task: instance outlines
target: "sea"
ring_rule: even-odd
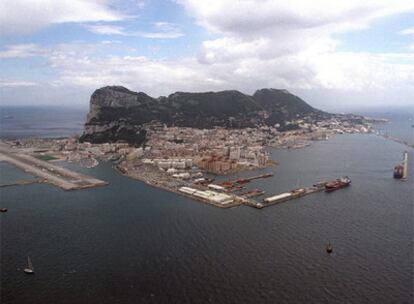
[[[266,191],[266,196],[346,175],[352,179],[352,186],[330,193],[322,192],[262,209],[244,206],[227,209],[221,209],[153,187],[118,174],[108,162],[91,169],[82,168],[73,162],[62,165],[109,182],[108,186],[67,192],[48,184],[37,184],[0,188],[0,207],[8,207],[8,213],[0,213],[1,269],[1,303],[216,303],[414,303],[414,149],[373,134],[336,135],[326,141],[313,142],[311,146],[298,150],[270,149],[271,155],[277,165],[266,169],[235,174],[226,180],[273,171],[274,177],[252,181],[247,187],[260,188]],[[62,112],[57,109],[37,111],[19,108],[17,113],[9,109],[8,115],[2,112],[1,136],[8,138],[30,136],[69,136],[81,130],[86,111]],[[414,141],[413,117],[404,112],[397,115],[389,115],[390,123],[378,126],[394,136]],[[0,161],[0,184],[34,177]],[[405,150],[409,152],[409,172],[407,182],[392,178],[393,167],[401,161]],[[29,255],[35,270],[34,276],[23,273]],[[328,255],[324,249],[329,241],[333,246],[333,253]]]

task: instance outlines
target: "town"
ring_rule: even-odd
[[[332,119],[314,122],[301,119],[288,122],[282,128],[278,125],[272,126],[260,126],[256,128],[233,129],[225,128],[200,129],[177,127],[168,127],[157,122],[146,124],[147,139],[144,145],[137,147],[122,142],[101,144],[81,143],[74,137],[57,139],[35,138],[6,141],[11,150],[30,155],[44,161],[62,160],[79,163],[83,167],[91,168],[99,164],[99,161],[112,161],[116,169],[123,174],[151,185],[207,202],[220,207],[230,207],[242,204],[260,207],[262,203],[258,203],[248,198],[264,194],[259,190],[245,191],[243,195],[235,195],[234,191],[241,191],[246,188],[240,183],[214,184],[214,175],[226,175],[241,171],[258,169],[276,165],[271,159],[269,147],[296,149],[307,147],[315,140],[325,140],[336,134],[353,133],[372,133],[371,121],[358,121],[332,118]]]

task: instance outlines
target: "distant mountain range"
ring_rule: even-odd
[[[146,132],[144,124],[155,121],[171,126],[202,128],[212,128],[216,126],[231,128],[237,128],[254,127],[262,125],[272,126],[276,125],[280,128],[284,128],[287,121],[300,118],[305,118],[315,120],[329,118],[331,114],[315,109],[298,97],[285,90],[269,89],[260,89],[250,96],[234,90],[197,93],[177,92],[165,97],[153,98],[142,92],[133,92],[122,86],[108,86],[96,90],[92,95],[90,101],[90,108],[84,130],[79,140],[96,143],[123,141],[139,144],[145,140]]]

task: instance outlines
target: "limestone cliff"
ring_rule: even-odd
[[[108,86],[96,90],[92,95],[90,101],[90,109],[84,131],[80,140],[97,143],[123,141],[136,144],[142,143],[145,139],[146,131],[143,125],[148,122],[157,121],[170,126],[175,126],[201,128],[211,128],[217,126],[232,128],[254,127],[260,125],[270,125],[279,124],[283,126],[287,120],[300,117],[322,117],[328,114],[313,108],[298,97],[284,90],[264,89],[256,91],[254,95],[250,96],[234,90],[215,92],[193,93],[177,92],[165,97],[153,98],[142,92],[137,93],[120,86]]]

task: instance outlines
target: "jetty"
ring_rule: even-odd
[[[319,192],[325,191],[326,192],[330,192],[327,187],[330,183],[339,181],[341,179],[338,179],[334,181],[321,181],[309,187],[297,188],[287,192],[282,193],[265,198],[264,198],[262,202],[250,202],[245,204],[256,208],[262,208],[299,198],[304,196]],[[339,186],[335,188],[338,189],[345,187],[343,186]],[[349,182],[346,186],[350,185],[350,179]]]
[[[266,173],[264,174],[258,175],[244,178],[240,178],[236,180],[222,181],[216,185],[229,189],[235,189],[233,190],[241,189],[241,185],[247,184],[248,183],[254,180],[264,178],[268,178],[273,176],[273,173]]]
[[[41,179],[45,182],[55,185],[65,190],[74,190],[106,185],[107,182],[82,174],[70,170],[56,165],[19,152],[11,149],[6,145],[0,142],[0,160],[5,161]],[[21,184],[25,184],[23,181]]]
[[[260,208],[267,207],[276,204],[284,202],[302,197],[311,194],[323,191],[325,191],[325,186],[327,182],[320,182],[310,187],[299,188],[286,192],[271,196],[263,199],[263,201],[258,205],[257,205],[253,207]]]

